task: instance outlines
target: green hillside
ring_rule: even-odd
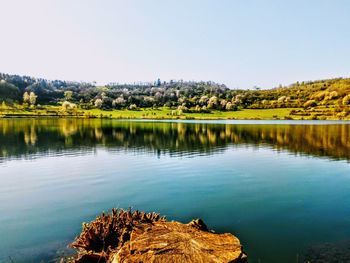
[[[163,82],[159,79],[152,83],[143,83],[125,84],[113,83],[103,86],[98,86],[93,83],[87,83],[56,80],[47,80],[24,76],[0,74],[0,98],[2,115],[19,115],[23,114],[35,115],[39,112],[43,115],[70,115],[78,115],[101,116],[101,112],[109,111],[108,116],[128,117],[132,116],[151,117],[158,114],[148,113],[129,114],[130,112],[143,111],[162,110],[161,118],[184,116],[198,118],[216,118],[220,115],[224,118],[242,118],[242,116],[257,118],[252,110],[260,110],[259,116],[266,116],[261,114],[262,110],[285,109],[291,109],[284,118],[301,119],[345,119],[350,118],[350,78],[342,78],[295,83],[291,85],[268,89],[230,89],[225,85],[209,81],[205,82],[177,81]],[[249,114],[234,114],[229,112],[242,112],[249,109]],[[280,113],[271,115],[280,118]]]

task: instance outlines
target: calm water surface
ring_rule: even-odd
[[[82,222],[91,220],[102,211],[114,207],[133,208],[148,211],[157,211],[171,219],[186,222],[198,217],[204,219],[208,226],[218,232],[230,232],[238,236],[242,242],[251,262],[272,263],[302,262],[327,247],[329,251],[343,250],[344,246],[349,249],[350,228],[350,124],[345,122],[243,122],[226,121],[196,122],[172,122],[50,119],[12,120],[0,120],[0,262],[52,262],[66,251],[66,247],[80,231]]]

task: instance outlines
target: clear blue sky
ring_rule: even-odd
[[[350,74],[350,0],[168,0],[0,0],[1,13],[0,72],[22,74],[53,79],[96,81],[100,83],[115,82],[152,81],[159,77],[163,80],[175,79],[196,80],[211,80],[227,84],[231,88],[250,88],[255,85],[266,88],[297,81],[346,76]]]

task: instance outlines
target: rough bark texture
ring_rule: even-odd
[[[246,262],[246,257],[242,250],[242,247],[239,240],[231,234],[217,234],[195,227],[192,223],[188,224],[182,224],[178,222],[157,222],[151,225],[141,225],[132,231],[130,241],[123,246],[113,258],[113,263],[150,262],[159,263],[184,262]]]
[[[90,223],[84,225],[83,230],[79,237],[70,245],[78,250],[78,257],[73,262],[85,263],[86,262],[112,263],[151,262],[159,263],[184,262],[192,263],[209,262],[232,262],[243,263],[247,262],[247,258],[243,251],[239,240],[231,234],[218,234],[208,230],[203,221],[199,219],[193,221],[188,224],[183,224],[175,221],[170,222],[154,213],[134,212],[114,209],[111,214],[103,214]]]

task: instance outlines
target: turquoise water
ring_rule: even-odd
[[[171,219],[186,222],[198,217],[203,219],[209,227],[218,232],[230,232],[239,237],[251,262],[274,263],[303,262],[309,255],[310,248],[330,244],[333,248],[350,240],[350,124],[345,122],[219,122],[164,122],[80,120],[69,119],[39,120],[0,120],[0,262],[51,262],[67,251],[66,247],[80,231],[82,222],[91,220],[102,211],[113,207],[132,208],[148,211],[157,211]]]

